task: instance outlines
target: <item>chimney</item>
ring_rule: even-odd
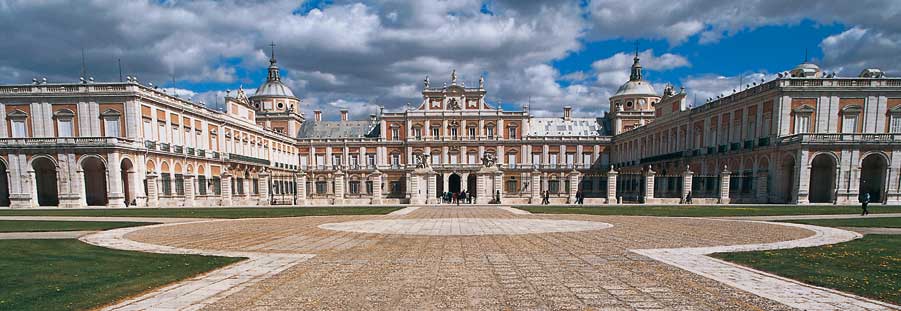
[[[347,121],[348,119],[348,109],[344,108],[343,107],[340,111],[341,115],[341,121]]]
[[[317,123],[318,122],[322,121],[322,115],[321,110],[317,109],[313,111],[314,113],[314,119]]]
[[[563,119],[567,121],[571,120],[571,115],[572,107],[570,106],[564,106],[563,109]]]

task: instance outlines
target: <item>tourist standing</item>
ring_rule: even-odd
[[[861,196],[862,212],[861,216],[864,216],[869,214],[867,207],[867,206],[870,201],[870,195],[868,192],[864,192]]]

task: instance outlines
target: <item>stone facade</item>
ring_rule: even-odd
[[[506,111],[487,102],[483,78],[477,86],[466,87],[452,73],[450,82],[436,88],[424,79],[421,104],[399,111],[374,113],[366,120],[348,120],[348,110],[341,110],[339,121],[324,121],[319,110],[308,121],[301,112],[302,102],[281,80],[273,53],[266,82],[249,98],[242,89],[228,94],[219,110],[178,98],[130,77],[126,82],[61,84],[40,83],[0,86],[0,163],[7,174],[0,174],[0,205],[13,207],[148,206],[364,205],[440,202],[442,193],[468,193],[478,203],[540,204],[547,192],[551,203],[573,203],[578,193],[590,204],[633,202],[662,203],[854,203],[862,192],[869,192],[874,202],[900,203],[901,144],[901,80],[871,74],[853,78],[825,77],[815,65],[806,63],[772,81],[765,81],[691,109],[685,93],[668,86],[660,96],[643,77],[637,56],[629,80],[610,98],[611,112],[599,118],[574,118],[570,107],[563,107],[563,117],[540,118],[524,111]]]

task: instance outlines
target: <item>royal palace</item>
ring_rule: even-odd
[[[575,118],[570,107],[561,107],[560,117],[535,117],[526,109],[511,112],[487,103],[483,78],[471,86],[458,82],[455,73],[439,88],[424,79],[420,105],[399,111],[377,111],[364,120],[350,120],[345,108],[337,121],[325,121],[320,110],[305,115],[303,100],[284,84],[273,53],[266,81],[249,98],[242,89],[227,94],[223,109],[212,109],[167,93],[131,77],[122,82],[49,83],[35,79],[32,84],[0,85],[0,167],[0,205],[16,208],[47,206],[61,207],[322,205],[437,204],[440,194],[466,192],[479,203],[539,204],[547,197],[551,204],[575,203],[577,194],[590,204],[653,203],[855,203],[862,192],[870,194],[874,203],[901,204],[901,79],[885,77],[879,69],[866,69],[857,77],[838,77],[807,61],[769,81],[756,81],[693,108],[685,91],[668,86],[659,94],[645,78],[637,56],[628,79],[609,100],[610,111],[602,116]]]

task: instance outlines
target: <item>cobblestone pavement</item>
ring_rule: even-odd
[[[630,251],[636,249],[698,248],[727,245],[771,243],[812,237],[815,232],[802,228],[763,223],[681,218],[574,215],[519,215],[503,209],[479,207],[423,207],[404,213],[381,216],[335,216],[217,221],[157,226],[128,233],[125,237],[135,241],[177,248],[227,252],[316,255],[252,285],[245,287],[202,307],[212,310],[297,309],[355,310],[516,309],[553,310],[792,310],[788,306]],[[604,223],[597,230],[540,233],[516,232],[496,232],[469,227],[468,235],[426,235],[430,227],[421,224],[437,223],[466,223],[450,219],[516,220],[560,220]],[[322,225],[352,222],[414,221],[399,234],[365,233],[322,229]]]

